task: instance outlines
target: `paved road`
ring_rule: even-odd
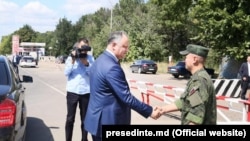
[[[63,141],[65,136],[64,127],[66,115],[66,93],[65,89],[66,83],[66,78],[63,73],[64,68],[64,64],[56,64],[52,62],[39,62],[38,67],[36,68],[20,68],[20,74],[30,75],[33,76],[34,83],[30,84],[24,84],[27,89],[26,94],[27,109],[28,116],[26,141]],[[174,79],[171,75],[167,74],[143,74],[131,73],[127,67],[123,65],[126,75],[127,79],[131,79],[159,84],[167,85],[184,88],[187,81],[186,79]],[[132,114],[132,124],[154,124],[158,125],[167,124],[178,124],[181,122],[175,118],[171,118],[167,116],[163,116],[157,120],[154,120],[150,118],[146,119],[141,116],[133,111]],[[80,140],[80,120],[79,114],[77,114],[75,124],[73,139],[75,141]],[[150,104],[153,105],[158,105],[160,106],[166,104],[156,99],[151,99]],[[141,99],[141,96],[138,90],[132,89],[131,88],[131,92],[139,99]],[[231,117],[237,117],[234,113]],[[179,114],[179,112],[175,112],[174,114]]]
[[[56,64],[52,62],[39,62],[38,67],[36,68],[20,68],[20,74],[30,75],[33,76],[33,84],[24,84],[27,89],[26,93],[27,111],[28,116],[26,141],[63,141],[65,136],[64,127],[66,115],[66,103],[65,94],[66,78],[63,73],[64,68],[64,64]],[[158,120],[154,120],[150,118],[146,119],[139,115],[133,111],[132,114],[132,124],[179,124],[179,120],[174,119],[163,116]],[[169,75],[163,74],[162,75],[158,74],[155,75],[151,74],[133,74],[127,71],[129,69],[124,68],[127,74],[127,79],[134,79],[148,82],[150,81],[155,83],[158,82],[164,82],[161,84],[166,84]],[[80,118],[78,113],[76,117],[73,140],[80,140]],[[141,100],[141,97],[138,90],[131,89],[132,93]],[[162,105],[163,103],[158,100],[152,100],[151,103],[153,105]],[[185,80],[179,82],[184,84]]]

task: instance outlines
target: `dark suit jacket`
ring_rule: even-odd
[[[239,70],[239,75],[240,73],[241,78],[246,77],[247,77],[247,81],[250,81],[248,80],[249,78],[248,66],[247,62],[246,62],[242,63],[242,64]]]
[[[90,72],[90,98],[88,108],[85,119],[84,125],[86,130],[93,135],[101,137],[102,133],[101,126],[104,125],[118,125],[120,124],[125,125],[129,125],[131,122],[131,109],[136,111],[146,118],[150,116],[152,112],[152,107],[142,102],[136,98],[131,94],[129,86],[125,77],[125,75],[122,69],[118,63],[115,57],[110,54],[110,53],[106,51],[99,56],[91,67]]]

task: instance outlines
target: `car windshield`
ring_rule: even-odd
[[[177,66],[185,66],[185,62],[179,62],[178,61]]]
[[[154,64],[154,61],[150,60],[142,60],[142,63],[150,64]]]
[[[24,60],[32,60],[33,62],[34,58],[32,57],[23,57]]]
[[[9,76],[7,72],[7,68],[6,68],[5,64],[0,62],[0,73],[1,71],[0,76],[1,79],[0,80],[0,85],[9,85],[10,83],[10,81],[8,77]]]

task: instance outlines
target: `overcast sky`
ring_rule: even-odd
[[[73,25],[82,15],[93,13],[102,7],[110,8],[114,5],[120,1],[118,0],[0,0],[0,39],[3,36],[8,35],[21,28],[26,24],[30,25],[33,30],[43,33],[47,31],[54,31],[57,24],[60,18],[64,18],[64,16],[68,20],[72,21]]]

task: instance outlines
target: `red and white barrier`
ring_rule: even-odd
[[[173,102],[174,102],[174,100],[180,97],[181,93],[185,92],[184,91],[184,89],[182,88],[175,87],[166,85],[154,84],[153,86],[154,90],[153,90],[156,95],[161,95],[163,96],[163,100],[164,102],[169,104]]]
[[[219,92],[216,96],[217,100],[217,113],[227,122],[219,122],[218,124],[230,124],[234,123],[239,124],[245,123],[243,124],[250,124],[250,101],[242,100],[238,98],[233,97],[227,97],[223,95]],[[142,101],[148,104],[150,104],[150,98],[152,97],[161,101],[165,103],[169,104],[173,102],[180,97],[180,96],[184,91],[185,89],[183,88],[165,85],[158,84],[154,84],[149,82],[138,81],[129,79],[128,81],[131,88],[139,90],[140,93],[142,98]],[[235,121],[231,120],[229,116],[222,111],[225,110],[232,112],[240,113],[242,116],[241,121]],[[222,91],[217,87],[219,79],[218,81],[214,81],[215,89],[216,89],[220,92]],[[237,89],[239,88],[234,88]]]
[[[241,124],[245,122],[247,122],[244,124],[250,124],[250,101],[244,100],[242,100],[238,98],[233,98],[222,96],[217,96],[217,112],[225,121],[230,123]],[[223,110],[227,110],[232,112],[241,114],[241,121],[233,121],[221,111]],[[226,104],[228,105],[223,105],[219,103],[221,101],[228,103]],[[225,124],[223,123],[221,122],[221,124]]]

